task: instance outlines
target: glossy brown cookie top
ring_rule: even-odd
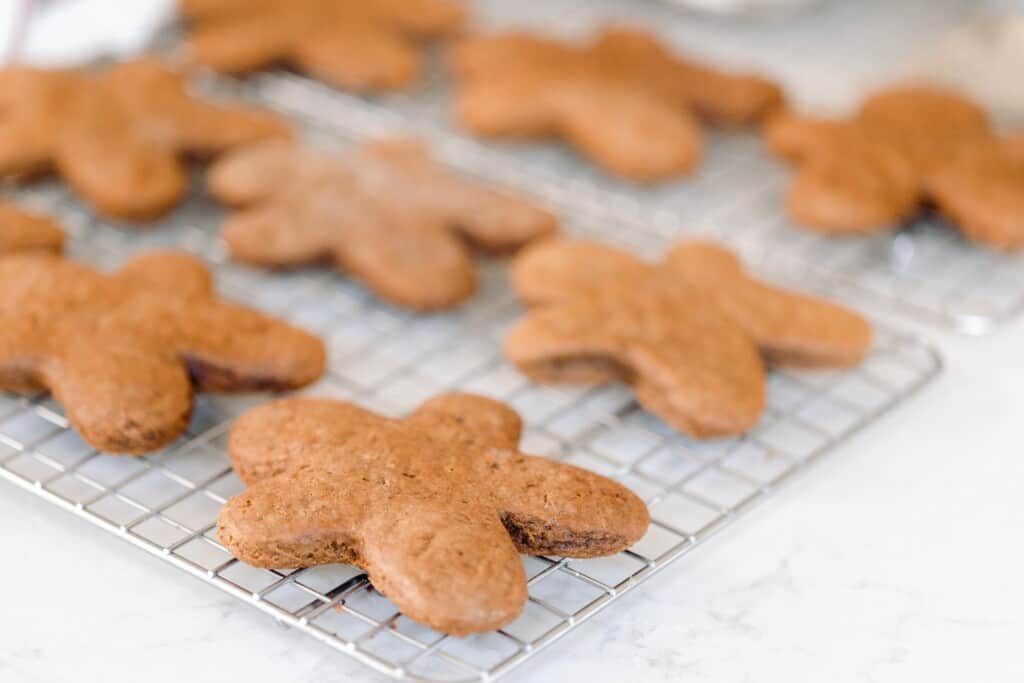
[[[265,143],[238,150],[216,164],[209,175],[210,192],[223,202],[243,208],[227,220],[221,233],[234,259],[258,265],[278,267],[331,263],[358,279],[385,300],[411,309],[426,310],[452,307],[468,297],[476,286],[471,247],[490,253],[505,253],[556,232],[555,217],[523,200],[452,175],[431,160],[422,146],[410,140],[367,143],[346,158],[279,143]]]
[[[421,43],[450,34],[463,24],[464,8],[460,2],[449,0],[258,0],[251,2],[232,0],[181,0],[180,7],[188,26],[185,49],[189,58],[209,68],[230,73],[244,73],[279,65],[287,65],[338,87],[361,91],[391,90],[407,87],[418,77],[422,67]]]
[[[530,310],[506,337],[505,353],[525,374],[539,381],[597,383],[618,380],[630,383],[640,404],[684,433],[698,438],[738,434],[752,428],[764,409],[765,380],[762,357],[769,363],[813,367],[842,367],[858,362],[870,343],[870,328],[858,315],[826,302],[775,288],[748,277],[731,253],[712,244],[692,243],[677,245],[662,264],[651,265],[615,247],[586,242],[551,242],[528,249],[514,264],[514,287]]]
[[[268,138],[283,138],[289,135],[285,121],[267,112],[244,107],[213,104],[188,94],[183,77],[152,58],[116,64],[101,72],[66,71],[10,67],[0,72],[0,176],[22,179],[56,170],[94,210],[117,219],[144,220],[163,215],[180,199],[185,189],[184,157],[208,158],[238,144]]]
[[[923,206],[933,205],[971,240],[999,249],[1015,249],[1024,246],[1024,162],[1018,137],[1000,137],[991,130],[984,111],[965,98],[936,88],[907,86],[885,90],[868,97],[855,117],[844,121],[781,114],[773,118],[764,132],[768,147],[778,155],[798,165],[798,169],[787,197],[787,209],[798,223],[824,233],[857,234],[882,231],[913,217]]]
[[[372,583],[410,618],[438,630],[458,636],[500,628],[517,617],[527,598],[526,580],[518,553],[589,557],[614,554],[634,544],[646,531],[649,519],[645,504],[625,487],[587,470],[518,452],[521,424],[518,415],[501,403],[469,394],[445,394],[428,401],[406,419],[388,419],[345,402],[311,399],[287,399],[252,409],[231,428],[229,451],[233,466],[250,488],[227,502],[218,519],[218,539],[241,560],[259,567],[288,568],[338,562],[354,563],[367,572]]]
[[[449,66],[461,83],[453,107],[460,124],[479,135],[516,138],[561,137],[605,170],[626,179],[648,182],[685,174],[697,166],[703,147],[698,119],[725,124],[753,125],[782,104],[780,88],[761,78],[718,71],[675,55],[647,33],[619,27],[608,27],[589,44],[575,45],[520,32],[474,37],[461,42],[449,53]]]
[[[0,258],[0,389],[23,392],[50,391],[63,407],[72,426],[95,448],[114,453],[139,454],[162,447],[184,432],[191,414],[194,392],[280,391],[306,385],[322,375],[325,359],[323,344],[313,336],[250,309],[218,299],[213,291],[207,269],[193,257],[177,252],[154,252],[131,259],[119,272],[108,275],[69,260],[46,254],[16,254]]]

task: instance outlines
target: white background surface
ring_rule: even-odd
[[[964,339],[921,328],[946,355],[947,373],[916,398],[843,447],[765,505],[583,626],[508,679],[515,681],[796,681],[930,683],[973,681],[997,683],[1024,681],[1024,540],[1024,400],[1024,322],[985,339]],[[1,485],[0,504],[0,681],[14,683],[45,681],[224,681],[321,683],[382,680],[361,665],[271,621],[266,616],[14,486]],[[29,54],[42,61],[83,54],[94,45],[131,49],[168,3],[90,0],[118,17],[116,21],[94,21],[83,15],[51,15],[26,43]],[[0,2],[0,27],[10,15],[11,0]]]

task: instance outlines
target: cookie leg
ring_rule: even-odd
[[[446,502],[441,510],[432,510],[427,504],[412,506],[405,512],[392,510],[368,522],[363,537],[368,539],[363,550],[364,566],[372,583],[410,618],[443,632],[458,636],[493,630],[509,623],[519,615],[527,598],[526,576],[516,548],[496,511],[466,509],[454,515]]]
[[[136,455],[155,450],[170,443],[185,431],[191,414],[193,390],[187,374],[179,359],[169,350],[142,343],[125,344],[126,340],[103,336],[95,338],[76,338],[62,345],[61,350],[41,364],[41,378],[65,411],[70,423],[86,442],[104,452]]]

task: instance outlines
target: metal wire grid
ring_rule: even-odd
[[[444,636],[406,619],[353,568],[339,565],[287,571],[258,570],[235,561],[215,539],[215,517],[222,502],[242,489],[225,456],[226,435],[232,419],[259,399],[200,396],[188,433],[168,448],[140,459],[97,454],[71,431],[58,405],[46,397],[0,397],[0,475],[327,644],[393,677],[428,681],[493,680],[517,666],[742,515],[786,481],[926,384],[941,368],[936,353],[914,340],[880,328],[871,356],[856,370],[836,373],[776,372],[770,377],[769,407],[759,426],[743,438],[698,443],[679,436],[639,408],[622,386],[580,389],[533,386],[500,358],[500,337],[520,311],[505,283],[505,267],[496,261],[483,265],[482,290],[462,311],[423,317],[382,306],[355,284],[333,273],[313,271],[269,274],[229,263],[215,234],[219,211],[205,200],[193,199],[157,230],[123,229],[93,218],[55,184],[22,192],[21,200],[60,216],[69,230],[71,255],[110,268],[134,252],[162,246],[185,248],[204,258],[214,269],[221,292],[320,333],[329,345],[330,371],[311,393],[351,399],[386,414],[402,414],[437,392],[458,389],[492,396],[513,405],[528,421],[522,449],[593,469],[625,483],[645,499],[653,516],[649,533],[630,550],[605,559],[524,558],[531,596],[522,617],[500,631],[459,639]],[[664,247],[661,235],[564,207],[572,231],[622,243],[649,254]],[[367,110],[344,120],[349,136],[377,132],[394,123]],[[487,176],[487,169],[467,167],[462,144],[439,146],[438,155],[464,169]],[[325,139],[324,130],[310,129],[311,137]]]
[[[995,253],[969,244],[934,215],[924,214],[895,233],[844,239],[823,237],[793,224],[782,210],[791,170],[765,155],[756,136],[740,132],[710,133],[706,157],[695,177],[650,187],[632,186],[607,177],[560,144],[481,143],[460,132],[449,118],[450,84],[438,67],[416,92],[374,98],[369,103],[403,119],[418,132],[462,146],[461,154],[499,170],[509,180],[554,198],[567,197],[597,215],[613,214],[631,222],[643,222],[666,239],[683,235],[709,236],[729,244],[749,261],[778,271],[799,271],[831,281],[835,294],[849,301],[970,334],[983,334],[1024,311],[1024,257]],[[540,3],[481,0],[473,5],[477,23],[485,28],[519,27],[567,37],[587,35],[602,23],[616,19],[650,29],[686,53],[702,55],[712,63],[761,70],[781,76],[801,104],[840,107],[855,104],[862,89],[884,77],[895,65],[947,29],[1000,5],[992,2],[910,0],[899,3],[833,2],[785,17],[785,21],[730,22],[682,14],[658,0],[579,0]],[[308,115],[357,110],[367,99],[341,93],[295,75],[282,74],[261,78],[261,88],[294,113]]]

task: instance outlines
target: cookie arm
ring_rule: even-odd
[[[172,113],[178,136],[177,142],[184,151],[195,155],[210,157],[237,146],[268,140],[288,141],[292,136],[290,128],[284,119],[269,111],[253,107],[215,105],[186,98]]]
[[[646,531],[649,521],[648,511],[643,501],[625,487],[609,479],[580,468],[534,456],[505,451],[489,453],[486,458],[495,479],[495,489],[505,525],[520,551],[531,554],[550,554],[571,557],[594,557],[614,554],[634,544]]]
[[[323,374],[326,362],[324,345],[319,339],[302,330],[242,306],[220,301],[193,302],[180,314],[184,316],[181,326],[186,337],[181,350],[193,381],[201,392],[281,391],[294,389],[310,384]]]
[[[372,187],[379,188],[385,201],[394,197],[398,185],[401,194],[408,196],[410,203],[423,207],[426,211],[443,216],[448,224],[475,248],[492,253],[504,253],[515,250],[530,242],[550,235],[557,231],[557,218],[523,198],[493,190],[477,183],[452,175],[431,159],[425,145],[415,140],[396,139],[376,141],[363,145],[360,155],[366,160],[356,166],[356,172],[363,170],[364,181],[373,174]]]
[[[679,278],[694,284],[745,332],[751,336],[770,364],[816,367],[845,367],[858,363],[870,347],[871,329],[867,322],[853,311],[821,299],[792,292],[757,281],[745,274],[739,262],[732,253],[715,245],[703,243],[691,243],[678,246],[671,251],[667,259],[667,267],[679,272]]]
[[[254,203],[269,197],[278,192],[301,174],[306,163],[300,150],[290,143],[282,140],[267,140],[239,147],[218,158],[210,167],[206,176],[207,189],[220,202],[233,206],[242,206]]]
[[[9,177],[25,177],[48,171],[52,166],[56,141],[56,128],[43,122],[9,115],[0,120],[0,176]]]
[[[289,267],[329,261],[333,258],[335,243],[341,235],[342,229],[334,222],[338,219],[325,217],[321,220],[311,215],[308,207],[286,199],[268,202],[234,213],[226,219],[221,228],[221,238],[226,244],[233,259],[245,263],[267,267]]]
[[[933,198],[940,211],[952,221],[968,239],[992,248],[1011,251],[1024,248],[1024,144],[1020,144],[1020,162],[1012,156],[1014,150],[1008,148],[1002,157],[996,157],[989,161],[965,160],[950,164],[933,174],[930,190]]]
[[[597,314],[588,309],[573,304],[548,306],[530,312],[511,328],[504,342],[504,355],[526,375],[539,382],[597,384],[619,380],[625,381],[632,375],[627,361],[622,358],[624,348],[615,334],[606,330]]]
[[[362,564],[360,533],[364,523],[364,514],[372,501],[351,483],[350,477],[328,468],[296,468],[261,481],[226,502],[218,515],[218,540],[240,560],[256,567],[280,569],[339,563]],[[330,457],[330,452],[320,452],[325,457]]]
[[[59,252],[63,249],[64,235],[56,221],[49,217],[22,209],[13,203],[0,201],[0,254],[25,250],[35,250]]]

